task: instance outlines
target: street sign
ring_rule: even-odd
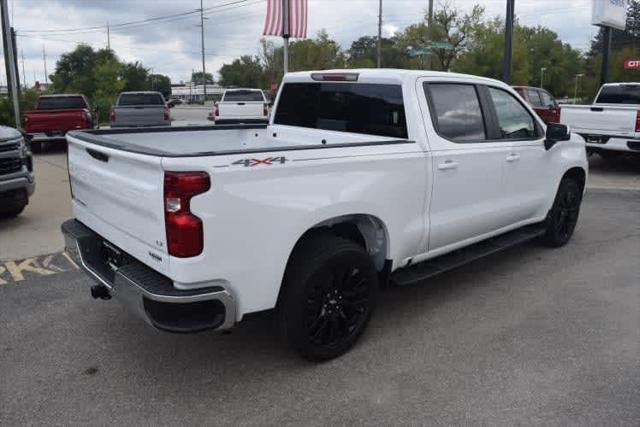
[[[429,48],[415,48],[413,49],[409,49],[407,52],[408,55],[413,57],[416,56],[426,55],[429,54],[430,50]]]
[[[439,42],[435,41],[431,43],[431,47],[437,49],[441,49],[450,50],[454,49],[454,46],[450,43],[445,41],[441,41]]]
[[[627,14],[627,0],[592,0],[592,24],[594,25],[610,27],[620,30],[625,30]]]
[[[634,59],[628,59],[624,61],[624,68],[627,69],[640,69],[640,58],[636,58]]]

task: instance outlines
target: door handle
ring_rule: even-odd
[[[508,162],[512,162],[520,160],[520,155],[518,154],[512,153],[507,156],[506,159]]]
[[[446,170],[457,169],[458,165],[458,163],[454,161],[450,160],[446,160],[444,163],[440,163],[438,166],[438,169],[441,170]]]

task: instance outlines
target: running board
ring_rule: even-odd
[[[531,240],[545,233],[545,229],[539,225],[534,225],[521,228],[477,243],[450,253],[407,267],[398,270],[391,275],[391,283],[400,286],[410,285],[484,257]]]

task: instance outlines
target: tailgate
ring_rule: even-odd
[[[601,106],[596,105],[590,106],[565,106],[563,105],[561,109],[561,123],[569,125],[574,132],[579,133],[587,133],[611,135],[622,135],[626,136],[633,135],[635,132],[637,109],[628,107],[623,107]]]
[[[226,119],[229,118],[260,118],[264,117],[264,102],[240,102],[222,102],[218,104],[220,118]]]
[[[80,129],[84,127],[84,112],[80,110],[74,110],[68,111],[61,110],[57,111],[33,111],[25,113],[26,130],[28,133],[41,132],[61,132],[71,130]]]
[[[169,123],[164,120],[164,114],[165,108],[161,106],[124,106],[120,107],[115,107],[115,120],[114,124],[118,126],[128,126],[132,127],[139,126],[159,126]]]
[[[163,196],[164,174],[161,164],[161,157],[138,154],[100,146],[79,140],[69,135],[68,161],[70,181],[73,198],[73,211],[75,218],[110,242],[151,267],[167,274],[168,264],[164,218],[164,205]]]

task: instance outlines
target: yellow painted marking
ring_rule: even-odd
[[[12,283],[21,282],[29,279],[35,276],[48,276],[68,271],[80,269],[79,267],[68,254],[64,252],[29,258],[22,260],[0,262],[0,285],[6,285]]]
[[[6,268],[1,265],[0,266],[0,276],[6,271]],[[0,277],[0,285],[4,285],[8,283],[6,280],[4,280]]]
[[[75,269],[79,269],[79,267],[76,262],[72,259],[66,251],[63,251],[62,254],[69,262]]]
[[[24,260],[18,264],[14,261],[9,261],[5,263],[5,267],[9,273],[12,277],[14,281],[20,281],[24,280],[23,272],[30,272],[41,275],[50,275],[55,274],[55,271],[49,270],[44,268],[38,267],[36,263],[34,258],[29,258]]]

